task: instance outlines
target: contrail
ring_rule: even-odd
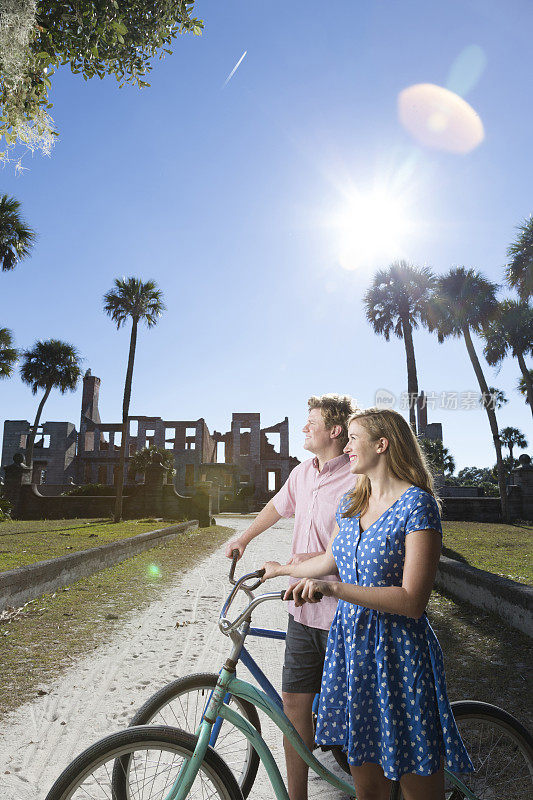
[[[232,70],[229,74],[224,83],[223,86],[226,86],[234,75],[243,60],[247,53],[246,49]]]

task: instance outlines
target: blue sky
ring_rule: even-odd
[[[1,172],[1,191],[20,199],[25,217],[40,235],[32,257],[1,277],[2,325],[13,329],[18,347],[30,347],[37,338],[61,338],[76,344],[92,372],[102,378],[101,410],[104,421],[119,421],[130,330],[117,331],[102,311],[102,296],[122,274],[156,279],[169,307],[156,329],[139,333],[131,412],[173,419],[205,418],[210,429],[229,430],[232,411],[260,411],[264,427],[290,416],[292,454],[304,458],[301,433],[308,395],[332,391],[353,394],[363,406],[373,405],[377,388],[388,388],[397,396],[406,389],[404,342],[376,337],[365,320],[362,297],[377,266],[387,266],[391,258],[346,270],[341,264],[339,230],[330,223],[346,206],[346,197],[355,187],[364,201],[378,185],[401,198],[406,224],[397,255],[442,273],[454,265],[474,266],[495,282],[502,282],[506,248],[516,232],[513,227],[532,212],[533,165],[530,156],[532,114],[524,95],[525,78],[533,69],[530,41],[533,7],[525,0],[505,4],[484,0],[338,2],[293,1],[282,4],[205,0],[196,3],[196,15],[206,20],[204,36],[178,39],[173,55],[154,63],[150,89],[119,88],[113,78],[86,82],[63,69],[53,77],[53,115],[61,135],[50,158],[25,157],[26,172],[17,177],[9,165]],[[446,86],[454,64],[473,85],[464,97],[482,119],[486,139],[466,156],[421,147],[398,122],[397,97],[404,88],[421,82]],[[422,328],[413,334],[420,386],[429,393],[478,391],[463,341],[438,342]],[[487,417],[482,410],[442,410],[429,410],[429,420],[443,422],[444,442],[460,467],[495,463]],[[517,361],[508,358],[498,374],[482,361],[489,384],[503,389],[511,401],[499,414],[499,424],[520,427],[533,448],[530,411],[514,388],[520,375]],[[33,419],[37,401],[17,377],[0,384],[0,419]],[[81,390],[71,395],[51,394],[42,418],[79,422]],[[460,55],[473,45],[486,63],[477,81]],[[228,85],[223,83],[245,50],[247,54]]]

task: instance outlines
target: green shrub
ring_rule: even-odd
[[[13,509],[12,504],[4,497],[1,488],[0,491],[0,522],[6,521],[11,519],[11,513]]]
[[[113,486],[96,483],[90,483],[73,487],[71,490],[63,493],[63,496],[113,496],[115,491]]]

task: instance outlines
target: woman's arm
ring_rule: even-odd
[[[304,577],[312,578],[326,575],[330,575],[336,572],[336,566],[334,558],[332,554],[332,543],[339,530],[336,524],[334,532],[325,552],[298,563],[289,563],[282,565],[277,562],[272,561],[268,561],[263,564],[265,571],[263,581],[276,577],[283,576],[288,576],[297,578]]]
[[[440,537],[436,531],[429,530],[411,532],[405,538],[405,556],[402,587],[363,587],[345,583],[310,580],[302,580],[292,589],[296,605],[301,605],[305,602],[318,602],[313,598],[316,592],[382,612],[397,614],[417,619],[424,613],[431,593],[440,555],[441,547]]]

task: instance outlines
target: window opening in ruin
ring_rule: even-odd
[[[195,437],[196,435],[196,427],[187,427],[185,431],[185,434],[186,438],[189,437]]]
[[[195,468],[193,464],[185,464],[185,486],[193,486],[195,477]]]
[[[233,477],[231,473],[227,473],[224,477],[224,486],[227,487],[231,487],[233,484]]]
[[[91,464],[87,463],[84,468],[84,483],[90,483],[91,481]]]
[[[165,428],[165,450],[174,450],[174,442],[176,435],[175,428]]]
[[[154,438],[155,440],[155,430],[151,429],[145,431],[145,447],[148,448],[154,445],[155,443]]]
[[[109,442],[110,436],[109,432],[105,431],[106,432],[102,431],[101,433],[100,431],[100,450],[109,450]]]
[[[115,430],[113,439],[114,449],[118,450],[120,448],[122,439],[122,431],[116,431]]]
[[[98,470],[98,483],[103,484],[107,484],[107,466],[105,465],[99,465]]]
[[[250,455],[251,427],[240,427],[240,455],[244,456],[246,455]]]
[[[129,450],[128,454],[130,458],[131,457],[135,455],[136,451],[136,445],[134,444],[129,444]]]
[[[188,442],[186,441],[185,449],[188,450],[195,450],[195,442]]]
[[[275,452],[279,454],[280,452],[280,432],[269,432],[265,434],[265,435],[268,442],[274,449]]]
[[[94,450],[94,432],[90,431],[85,433],[85,440],[84,447],[85,451],[90,452]]]
[[[201,480],[204,482],[208,481],[207,480],[207,474],[206,472],[202,472],[201,476]]]
[[[28,436],[27,434],[22,434],[20,437],[20,442],[19,447],[22,448],[26,448],[27,444],[27,440]]]
[[[220,441],[216,443],[216,463],[225,463],[225,442],[220,442]]]
[[[138,420],[130,420],[129,425],[129,436],[132,437],[137,437],[138,433]]]
[[[276,491],[276,472],[273,470],[267,470],[267,487],[269,492],[273,492]]]
[[[50,438],[51,438],[49,434],[42,434],[40,438],[35,441],[35,443],[34,447],[36,448],[40,448],[45,449],[50,447]]]

